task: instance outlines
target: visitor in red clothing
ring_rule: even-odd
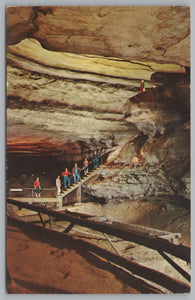
[[[74,175],[70,172],[69,172],[67,168],[65,168],[65,171],[60,174],[64,177],[64,187],[67,188],[67,182],[68,180],[68,185],[70,185],[70,177],[69,179],[68,175]]]
[[[39,177],[37,177],[33,184],[36,197],[40,197],[41,195],[41,187]]]
[[[141,80],[140,89],[141,92],[145,92],[145,84],[144,80]]]

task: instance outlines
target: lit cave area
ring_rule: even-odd
[[[105,7],[37,6],[11,7],[7,7],[7,106],[6,111],[7,147],[6,151],[7,223],[7,291],[11,294],[169,294],[190,293],[190,84],[190,8],[185,6]],[[36,190],[39,186],[35,184],[38,177],[40,183],[40,194]],[[56,185],[57,177],[61,183],[60,189]]]

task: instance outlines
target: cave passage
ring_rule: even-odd
[[[8,156],[7,161],[7,182],[16,185],[18,181],[21,186],[21,180],[23,177],[22,183],[23,187],[32,187],[34,178],[40,177],[41,182],[44,182],[44,187],[55,187],[55,181],[56,177],[62,173],[66,167],[71,172],[75,161],[69,162],[71,161],[63,161],[63,164],[58,158],[51,156],[46,157],[36,156],[29,156],[13,155],[13,154]],[[82,168],[82,162],[78,162],[79,167]],[[30,185],[30,178],[32,178],[32,185]]]

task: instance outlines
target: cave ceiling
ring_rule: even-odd
[[[175,6],[171,6],[119,7],[65,7],[61,6],[39,7],[9,7],[7,10],[7,45],[15,44],[26,38],[34,38],[41,42],[43,47],[49,50],[82,54],[92,54],[110,57],[120,58],[126,60],[138,60],[164,62],[178,63],[185,66],[190,66],[190,11],[189,7]]]

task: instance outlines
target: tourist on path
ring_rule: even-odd
[[[72,170],[72,171],[74,178],[74,183],[76,184],[80,179],[80,174],[79,173],[81,169],[80,169],[77,164],[76,162]]]
[[[68,187],[70,184],[70,177],[69,179],[68,175],[74,175],[70,172],[69,172],[67,168],[65,168],[65,171],[60,174],[64,177],[64,188],[67,188],[67,181],[68,183]]]
[[[89,163],[87,159],[87,156],[83,162],[84,171],[84,175],[86,175],[88,173],[89,169],[88,165]]]
[[[93,163],[94,168],[97,168],[98,167],[99,159],[96,151],[94,151],[93,158],[92,157]]]
[[[144,80],[141,80],[140,90],[141,92],[145,92],[145,84]]]
[[[41,195],[41,187],[39,177],[37,177],[33,184],[36,197],[40,197]]]
[[[56,179],[56,184],[57,192],[57,196],[60,196],[61,190],[61,182],[60,175],[58,175]]]

